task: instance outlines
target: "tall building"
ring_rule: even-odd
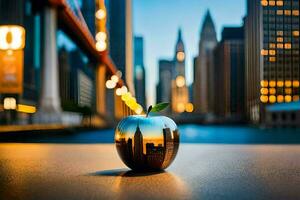
[[[144,58],[144,47],[143,38],[141,37],[134,37],[134,76],[135,96],[138,102],[144,108],[146,108],[146,102],[145,85],[146,79],[145,75]]]
[[[194,67],[194,99],[193,97],[195,108],[196,113],[207,113],[212,111],[214,104],[213,99],[214,101],[214,89],[213,91],[214,86],[213,77],[214,73],[213,64],[213,51],[217,43],[216,33],[214,24],[211,15],[209,11],[207,11],[206,15],[203,22],[200,35],[199,50],[199,54],[196,59],[196,63]]]
[[[110,47],[109,48],[110,54],[117,68],[121,71],[123,75],[123,79],[126,83],[130,91],[134,94],[134,86],[133,81],[134,83],[133,77],[134,73],[133,68],[133,46],[132,42],[133,38],[132,31],[132,20],[131,15],[132,11],[131,6],[131,0],[114,0],[109,2],[107,5],[109,16],[108,14],[109,27],[108,25],[109,37],[109,43]]]
[[[243,120],[244,116],[245,105],[244,100],[245,93],[244,88],[245,88],[244,84],[245,80],[244,78],[245,74],[244,49],[244,27],[225,27],[222,32],[222,38],[215,49],[214,54],[214,67],[215,73],[214,78],[214,91],[218,91],[215,94],[215,100],[214,113],[220,118],[224,119],[239,120]]]
[[[156,101],[157,103],[162,102],[171,102],[171,86],[173,70],[174,66],[174,62],[169,60],[159,60],[159,84],[158,82],[156,93],[157,91],[156,97]]]
[[[135,160],[138,165],[143,165],[144,160],[143,147],[143,136],[140,129],[139,124],[138,123],[134,136],[134,153],[133,155]]]
[[[177,42],[175,47],[174,66],[175,67],[173,71],[172,77],[172,81],[171,85],[172,89],[171,95],[172,111],[176,113],[181,113],[185,111],[185,107],[189,101],[189,97],[188,88],[186,84],[185,67],[185,55],[184,44],[182,38],[182,34],[181,29],[179,29],[178,34]]]
[[[248,0],[247,5],[247,16],[245,21],[246,27],[245,33],[246,35],[246,83],[247,93],[246,97],[247,103],[247,112],[249,119],[255,122],[264,121],[264,115],[265,105],[269,104],[295,101],[299,101],[299,79],[300,75],[299,58],[299,0],[271,1],[264,0],[260,1],[252,1]]]

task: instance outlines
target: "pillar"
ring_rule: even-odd
[[[57,48],[56,36],[57,28],[57,12],[55,7],[50,7],[46,6],[44,12],[44,39],[43,60],[42,83],[42,88],[40,100],[40,104],[38,110],[36,118],[39,123],[59,123],[62,121],[61,110],[61,106],[59,92],[59,82]]]

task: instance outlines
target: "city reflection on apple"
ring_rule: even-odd
[[[124,163],[130,168],[134,170],[144,171],[149,170],[162,170],[168,167],[172,162],[176,156],[179,145],[179,134],[177,126],[173,120],[164,116],[151,116],[135,115],[124,118],[118,125],[115,131],[115,142],[118,153]]]

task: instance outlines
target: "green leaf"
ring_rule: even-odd
[[[159,112],[163,110],[170,105],[168,104],[170,103],[163,102],[165,103],[161,103],[154,105],[150,111],[151,112]]]

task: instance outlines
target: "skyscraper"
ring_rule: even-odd
[[[253,121],[264,121],[264,107],[268,104],[295,101],[299,101],[299,79],[300,75],[299,58],[299,0],[271,1],[264,0],[260,1],[252,1],[248,0],[247,5],[246,30],[246,58],[247,112],[249,118]]]
[[[171,102],[171,85],[173,70],[174,66],[174,62],[169,60],[159,60],[159,82],[157,86],[157,93],[156,97],[157,97],[156,101],[157,103],[162,102]]]
[[[143,165],[144,160],[143,147],[143,136],[140,129],[139,125],[138,123],[134,136],[134,155],[133,155],[135,160],[138,165]]]
[[[124,79],[130,91],[134,94],[133,75],[133,46],[132,42],[133,38],[132,32],[131,5],[131,0],[112,0],[114,1],[109,1],[108,6],[108,14],[109,12],[108,18],[109,24],[108,28],[109,34],[109,43],[110,47],[109,48],[110,54],[117,68],[121,71],[123,75],[123,79]]]
[[[216,91],[215,96],[215,100],[214,113],[222,119],[242,120],[244,116],[244,95],[245,97],[244,84],[245,81],[244,76],[245,71],[244,62],[244,31],[243,27],[225,27],[222,32],[222,40],[218,44],[214,52],[214,68],[215,72],[214,79],[215,87],[214,91]]]
[[[144,57],[144,50],[143,52],[144,47],[143,42],[143,38],[141,37],[134,37],[134,81],[136,98],[138,103],[144,108],[146,107],[146,103],[145,84],[146,80],[145,79]]]
[[[172,78],[172,94],[171,92],[172,111],[176,113],[181,113],[185,111],[185,107],[186,105],[189,101],[188,88],[186,84],[185,67],[185,55],[184,44],[182,38],[182,32],[180,28],[178,31],[178,35],[177,42],[175,47],[174,66],[175,67],[173,71]]]
[[[214,92],[213,87],[214,89],[213,77],[214,73],[213,64],[213,51],[217,43],[216,33],[214,24],[211,15],[209,11],[207,11],[201,30],[199,46],[199,54],[196,59],[196,64],[194,67],[194,99],[193,97],[195,108],[196,113],[206,113],[211,112],[214,105],[213,98],[214,100]]]

